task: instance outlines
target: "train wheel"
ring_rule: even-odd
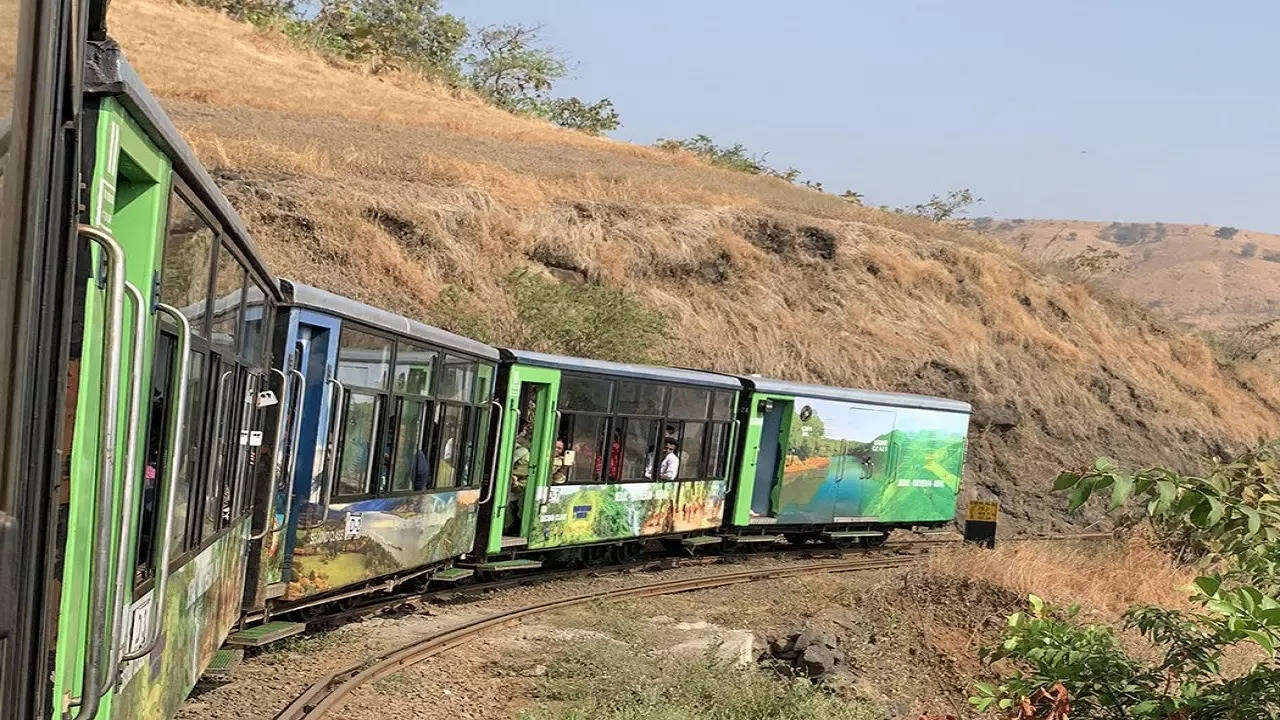
[[[789,545],[796,546],[801,546],[807,544],[816,537],[811,533],[785,533],[784,538]]]
[[[619,564],[625,564],[633,562],[639,559],[642,554],[642,549],[640,543],[636,542],[626,542],[615,546],[614,551],[615,560]]]
[[[613,555],[613,548],[608,545],[592,545],[583,549],[584,563],[588,566],[604,565],[610,561]]]

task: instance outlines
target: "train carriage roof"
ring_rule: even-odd
[[[894,407],[914,408],[966,413],[971,413],[971,405],[967,402],[931,396],[815,385],[767,378],[751,375],[738,376],[749,390],[761,393],[835,400]]]
[[[279,284],[287,304],[314,310],[361,322],[373,327],[405,336],[447,349],[464,352],[477,357],[496,362],[500,359],[498,349],[484,343],[378,308],[311,286],[280,277]]]
[[[86,52],[84,86],[87,93],[113,96],[125,106],[147,135],[170,160],[174,174],[181,178],[198,199],[215,217],[224,237],[233,242],[245,257],[253,273],[270,288],[275,300],[279,298],[279,290],[275,285],[272,275],[253,245],[250,234],[240,217],[186,142],[163,109],[138,76],[113,39],[88,42]]]
[[[603,361],[529,351],[503,348],[501,352],[503,361],[558,369],[563,371],[595,374],[651,381],[690,384],[736,390],[742,390],[741,382],[731,376],[695,370]]]

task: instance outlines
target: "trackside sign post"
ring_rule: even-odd
[[[967,510],[964,537],[965,541],[979,544],[992,549],[995,546],[999,507],[999,503],[995,501],[970,501]]]

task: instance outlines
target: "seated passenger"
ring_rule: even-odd
[[[568,469],[565,462],[565,441],[558,438],[555,442],[552,464],[552,470],[550,480],[551,484],[563,484],[567,481]]]

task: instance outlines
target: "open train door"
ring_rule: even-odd
[[[532,532],[539,527],[538,519],[541,506],[545,503],[556,422],[560,377],[558,370],[516,364],[509,367],[504,406],[505,417],[498,448],[499,458],[496,468],[493,519],[485,547],[486,553],[495,554],[527,546]]]
[[[72,0],[0,0],[0,717],[21,720],[49,715],[48,623],[56,621],[57,596],[50,582],[54,551],[52,497],[59,473],[58,448],[68,367],[67,358],[73,239],[72,218],[77,182],[77,125],[80,97],[79,69],[85,33],[82,25],[72,26],[73,17],[85,23],[96,9],[72,12]]]

